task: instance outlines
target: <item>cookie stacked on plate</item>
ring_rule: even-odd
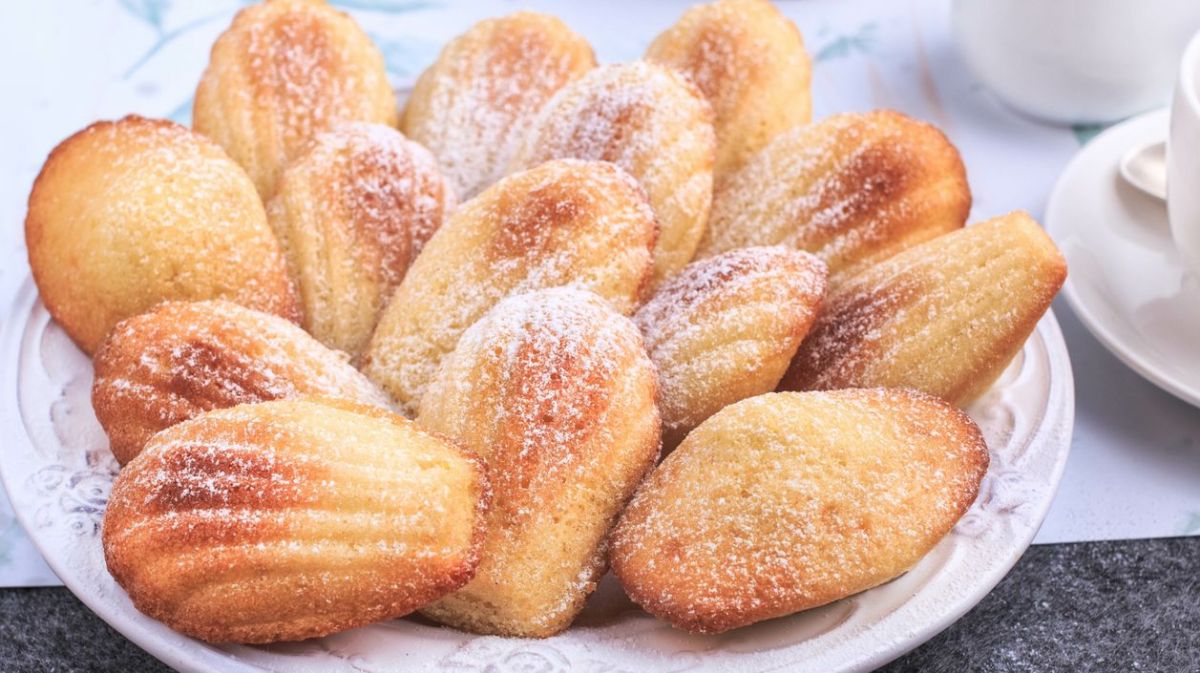
[[[120,464],[102,530],[108,569],[142,612],[203,640],[259,643],[315,637],[412,612],[475,633],[543,637],[568,628],[609,566],[636,603],[682,629],[716,633],[835,601],[902,575],[947,533],[975,499],[989,459],[980,430],[959,408],[983,394],[1022,346],[1065,278],[1065,263],[1045,233],[1023,212],[964,228],[971,198],[959,152],[939,130],[893,111],[811,118],[809,61],[798,29],[765,0],[724,0],[691,8],[633,63],[597,65],[588,42],[554,17],[525,12],[481,22],[448,44],[398,111],[378,50],[351,18],[315,0],[272,0],[243,10],[216,43],[195,99],[195,129],[134,116],[92,124],[53,150],[31,192],[25,234],[34,277],[49,312],[95,363],[94,408]]]

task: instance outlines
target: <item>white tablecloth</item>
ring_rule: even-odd
[[[171,0],[56,1],[6,4],[0,53],[5,103],[0,106],[0,143],[4,174],[0,190],[0,299],[28,277],[21,229],[29,187],[48,151],[61,139],[98,118],[114,118],[131,112],[188,122],[193,91],[214,39],[228,24],[239,3]],[[814,0],[781,3],[782,10],[800,26],[814,60],[814,107],[817,118],[838,112],[889,106],[940,125],[963,152],[974,194],[973,221],[1021,207],[1039,216],[1058,173],[1096,129],[1049,127],[1020,117],[998,103],[960,62],[950,35],[947,2]],[[1200,412],[1151,386],[1117,361],[1090,336],[1061,301],[1055,307],[1072,355],[1077,387],[1077,423],[1072,453],[1056,500],[1037,543],[1200,534]],[[410,82],[436,55],[442,44],[481,17],[506,13],[522,6],[554,13],[591,40],[602,62],[636,59],[651,39],[677,17],[690,2],[445,2],[414,0],[346,0],[336,3],[352,13],[381,46],[396,84]],[[14,520],[6,499],[0,496],[0,587],[58,583]],[[0,321],[9,317],[0,304]]]

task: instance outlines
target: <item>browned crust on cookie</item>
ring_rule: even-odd
[[[543,638],[567,628],[604,572],[606,537],[620,511],[658,455],[660,429],[653,366],[644,353],[636,328],[593,294],[558,287],[505,299],[465,334],[422,403],[419,423],[456,437],[480,453],[493,476],[494,500],[484,558],[476,579],[464,589],[426,608],[423,613],[441,622],[478,633]]]
[[[884,583],[909,569],[947,534],[975,500],[988,464],[988,451],[978,427],[963,412],[931,396],[913,391],[878,389],[769,394],[739,402],[706,421],[643,483],[615,529],[610,557],[614,572],[635,604],[679,628],[698,633],[716,633],[823,605]]]
[[[387,397],[337,353],[323,347],[295,325],[281,319],[224,301],[204,302],[164,302],[151,311],[119,323],[100,346],[95,356],[92,401],[96,416],[109,437],[111,449],[121,464],[129,463],[156,432],[210,410],[244,404],[316,394],[351,398],[378,406],[388,406]]]
[[[96,122],[63,141],[50,153],[31,189],[25,223],[25,237],[33,277],[48,311],[82,350],[91,355],[114,323],[168,299],[228,299],[296,321],[299,316],[298,303],[276,240],[266,225],[265,214],[249,180],[217,145],[173,122],[130,115],[119,120]],[[166,189],[150,193],[147,184],[162,183]]]
[[[811,121],[811,64],[799,29],[771,3],[764,0],[720,0],[690,7],[676,23],[659,35],[647,49],[645,59],[677,68],[695,82],[713,106],[717,146],[714,172],[718,184],[779,133]]]
[[[774,390],[817,315],[826,286],[825,265],[811,254],[776,246],[739,249],[690,264],[666,281],[633,318],[645,337],[646,347],[659,372],[664,432],[664,450],[671,451],[699,422],[738,400]]]
[[[711,206],[715,139],[710,104],[687,78],[670,68],[643,61],[605,65],[594,69],[561,89],[542,109],[512,162],[514,168],[528,168],[549,160],[563,158],[612,161],[640,182],[659,223],[659,235],[655,250],[655,283],[674,273],[691,260],[703,234]]]
[[[397,125],[398,111],[381,52],[353,18],[325,3],[308,0],[270,0],[240,10],[227,30],[213,43],[210,59],[197,88],[193,108],[193,125],[196,131],[212,138],[246,169],[264,200],[274,195],[277,180],[288,162],[300,153],[311,137],[340,123],[358,121]]]
[[[502,177],[522,138],[542,107],[559,89],[597,65],[594,54],[588,42],[555,17],[530,11],[518,11],[506,16],[481,20],[444,47],[435,62],[418,77],[399,124],[404,134],[432,150],[461,198],[471,198]]]
[[[633,178],[612,163],[566,159],[546,162],[533,169],[508,176],[473,199],[459,206],[446,224],[429,241],[382,314],[363,359],[363,371],[390,393],[408,414],[416,412],[425,388],[435,375],[439,364],[454,348],[460,335],[505,296],[563,285],[592,291],[609,301],[618,312],[628,314],[636,307],[652,276],[657,223],[640,186]]]
[[[1066,279],[1066,262],[1047,235],[1026,213],[1019,211],[948,234],[908,250],[852,278],[829,295],[823,311],[779,386],[787,390],[810,390],[873,386],[913,387],[962,406],[983,393],[1019,351]]]
[[[279,180],[276,194],[267,204],[267,216],[284,249],[292,277],[297,281],[303,312],[302,325],[321,342],[357,357],[365,346],[380,312],[429,238],[439,228],[456,202],[431,153],[387,125],[357,123],[344,123],[314,137],[304,152],[289,164]]]
[[[700,247],[700,257],[748,245],[783,245],[815,253],[829,266],[831,286],[837,287],[844,279],[907,248],[963,226],[972,202],[964,165],[956,148],[939,129],[891,110],[877,111],[836,115],[809,126],[796,128],[778,137],[720,185],[715,192],[709,230]]]
[[[108,569],[140,610],[181,632],[210,642],[264,643],[321,636],[408,613],[471,580],[485,531],[488,491],[486,473],[477,458],[462,447],[418,430],[412,423],[383,410],[345,400],[310,399],[272,402],[213,412],[166,430],[117,477],[106,513],[102,535]],[[389,444],[374,456],[368,451],[330,451],[321,429],[323,423],[340,424],[347,436],[383,437]],[[430,489],[424,498],[403,489],[436,484],[438,479],[454,480],[448,493]],[[422,508],[441,508],[440,516],[419,514]],[[389,451],[404,452],[407,457],[399,464]]]

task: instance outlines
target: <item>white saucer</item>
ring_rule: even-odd
[[[1195,406],[1200,406],[1200,278],[1187,271],[1171,240],[1165,205],[1124,183],[1118,174],[1119,159],[1130,147],[1167,137],[1168,111],[1164,109],[1138,116],[1100,134],[1074,157],[1056,184],[1046,209],[1045,226],[1067,258],[1069,275],[1062,293],[1085,326],[1116,356],[1149,381]]]

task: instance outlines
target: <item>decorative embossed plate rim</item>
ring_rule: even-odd
[[[19,520],[65,585],[107,623],[171,667],[188,672],[311,671],[633,671],[729,670],[748,671],[868,671],[906,652],[947,627],[984,597],[1023,554],[1048,510],[1068,454],[1074,414],[1073,380],[1066,348],[1053,313],[1047,314],[1014,363],[988,393],[969,410],[987,434],[993,460],[978,500],[952,533],[906,575],[880,587],[818,609],[715,636],[693,636],[669,628],[631,605],[610,577],[603,582],[575,627],[560,636],[540,641],[473,636],[413,620],[387,622],[320,639],[265,647],[213,646],[187,638],[138,613],[104,568],[98,534],[103,510],[116,466],[90,408],[91,365],[49,318],[28,278],[13,295],[0,335],[0,415],[10,436],[0,457],[0,472]]]

